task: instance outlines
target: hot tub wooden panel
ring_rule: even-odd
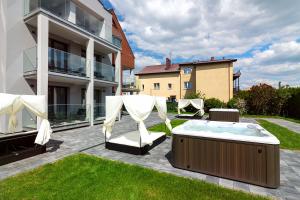
[[[173,164],[175,167],[212,175],[231,179],[268,187],[275,188],[279,186],[279,145],[272,145],[234,141],[230,141],[218,139],[206,138],[187,136],[174,135],[173,138],[172,150],[174,163]]]
[[[229,111],[223,110],[225,111],[209,111],[209,119],[213,121],[217,121],[234,122],[239,122],[239,112],[235,112]]]

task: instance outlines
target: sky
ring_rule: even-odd
[[[103,0],[104,5],[108,8],[114,8],[135,55],[136,61],[136,68],[134,72],[140,71],[144,66],[165,63],[165,58],[171,56],[173,63],[198,60],[207,60],[211,57],[220,58],[235,58],[239,60],[234,64],[234,71],[240,70],[242,74],[240,81],[241,87],[245,89],[260,83],[267,83],[276,87],[280,81],[291,86],[300,86],[300,0],[294,0],[172,0]],[[134,77],[127,72],[125,80],[129,80]]]

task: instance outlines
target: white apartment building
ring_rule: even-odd
[[[92,125],[105,117],[105,95],[120,94],[121,86],[120,80],[121,76],[121,52],[120,41],[112,36],[112,16],[98,0],[0,0],[0,93],[46,95],[48,100],[48,117],[52,126],[61,126],[73,124],[86,124]],[[18,115],[19,120],[18,130],[35,127],[38,121],[29,111],[24,111]],[[0,120],[0,132],[6,132],[8,117],[3,116]]]

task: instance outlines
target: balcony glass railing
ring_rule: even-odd
[[[84,77],[87,75],[86,70],[86,59],[82,57],[69,53],[59,50],[51,48],[49,48],[48,51],[48,59],[49,71],[60,73],[63,73],[71,75],[80,76]]]
[[[85,122],[89,122],[90,106],[78,104],[56,104],[54,105],[48,105],[48,118],[50,122],[51,126],[61,126],[69,124]]]
[[[51,48],[48,48],[48,63],[49,71],[66,74],[85,77],[88,76],[86,72],[86,59],[82,57],[66,52],[59,50]],[[29,73],[37,70],[37,50],[36,46],[31,48],[27,49],[23,52],[23,72],[25,73]]]
[[[85,10],[78,6],[71,0],[24,0],[24,14],[25,16],[39,9],[42,9],[48,12],[81,28],[98,37],[100,37],[112,43],[112,27],[104,23],[103,20],[99,19],[95,16],[89,13]]]
[[[94,71],[94,75],[96,79],[102,80],[106,81],[115,82],[115,69],[112,65],[108,65],[100,62],[95,62]]]
[[[114,36],[112,36],[112,43],[117,46],[120,47],[121,47],[121,40],[118,38]]]
[[[23,53],[23,71],[24,73],[36,71],[37,67],[37,50],[36,46],[25,50]]]
[[[101,119],[105,118],[105,104],[103,103],[99,103],[101,104],[95,104],[94,107],[94,119],[95,121],[99,120],[103,120]]]

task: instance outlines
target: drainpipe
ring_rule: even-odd
[[[180,79],[179,78],[180,81],[180,85],[179,83],[180,87],[180,95],[179,99],[181,99],[182,92],[182,88],[181,77],[181,67],[179,67],[179,71],[180,69],[179,73]]]
[[[228,73],[229,87],[229,97],[228,102],[230,100],[231,88],[231,83],[232,85],[230,75],[231,75],[230,72],[230,62],[228,65]]]

